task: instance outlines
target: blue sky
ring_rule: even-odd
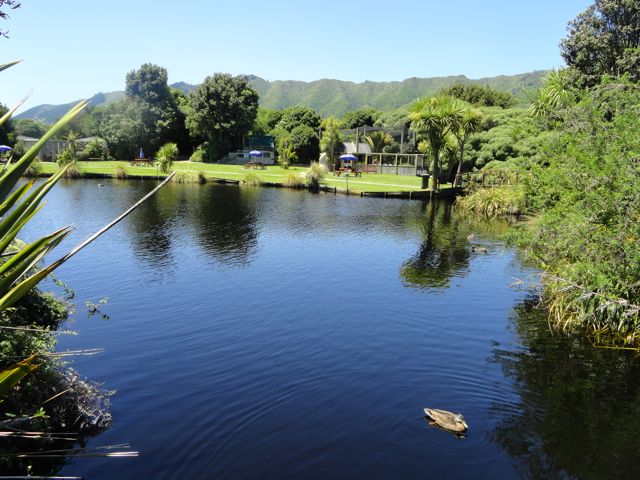
[[[11,19],[0,23],[9,33],[10,39],[0,39],[2,62],[23,58],[22,64],[2,73],[2,103],[11,105],[31,89],[35,90],[26,108],[43,103],[62,103],[91,96],[99,91],[123,90],[126,73],[149,61],[167,68],[170,82],[183,81],[196,84],[215,72],[257,75],[269,80],[312,80],[332,78],[357,82],[401,80],[410,77],[427,77],[463,74],[471,78],[518,73],[562,66],[558,43],[566,34],[566,23],[593,2],[589,0],[539,0],[535,2],[507,0],[463,0],[453,1],[411,0],[352,2],[334,0],[314,1],[217,1],[113,0],[109,2],[88,0],[45,1],[23,0],[23,7],[10,13]]]

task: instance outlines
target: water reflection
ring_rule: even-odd
[[[496,348],[493,359],[501,365],[505,376],[513,379],[521,399],[516,405],[504,404],[495,406],[495,412],[502,418],[491,436],[510,456],[518,460],[521,477],[539,479],[564,478],[596,479],[607,478],[640,478],[640,452],[637,434],[640,429],[640,364],[636,353],[594,348],[587,339],[558,337],[550,335],[542,312],[535,308],[533,301],[527,301],[517,308],[513,324],[523,346],[516,350]]]
[[[446,287],[453,276],[460,276],[464,270],[468,268],[470,253],[467,237],[471,231],[471,227],[459,218],[452,218],[452,202],[429,202],[424,205],[424,222],[420,227],[423,239],[418,251],[414,256],[403,264],[401,268],[401,276],[407,285],[419,288],[427,288]]]

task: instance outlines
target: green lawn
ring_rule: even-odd
[[[409,176],[370,174],[365,173],[360,177],[349,176],[348,185],[350,190],[373,192],[395,192],[420,190],[421,181],[419,177]],[[241,180],[249,171],[238,165],[210,164],[183,161],[174,163],[173,170],[180,172],[201,172],[208,178],[215,178]],[[157,171],[156,167],[142,166],[131,166],[127,161],[91,161],[89,162],[78,162],[78,168],[81,172],[92,173],[115,173],[116,166],[124,168],[128,175],[156,175]],[[303,167],[292,167],[285,169],[279,166],[270,166],[265,170],[250,170],[257,174],[262,181],[267,182],[280,183],[286,175],[292,172],[304,173],[307,169]],[[345,189],[347,185],[347,178],[333,176],[329,172],[322,183],[329,186]],[[57,164],[50,162],[41,162],[41,169],[43,173],[53,173],[58,170]]]

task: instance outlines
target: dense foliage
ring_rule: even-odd
[[[613,330],[635,338],[640,319],[640,261],[640,131],[637,120],[640,110],[640,85],[616,81],[603,84],[587,94],[580,103],[566,112],[564,124],[560,127],[558,137],[547,145],[540,162],[534,166],[525,186],[530,205],[541,214],[534,226],[527,230],[521,241],[528,255],[547,271],[545,297],[556,321],[567,328],[575,323],[586,324],[597,330]]]
[[[569,35],[561,42],[561,53],[580,87],[597,85],[603,75],[620,76],[627,73],[632,80],[640,80],[640,4],[635,0],[598,0],[592,5],[570,22],[568,27]]]
[[[242,136],[250,130],[254,123],[258,108],[258,94],[249,84],[245,77],[234,77],[230,75],[217,73],[213,76],[207,77],[189,96],[186,118],[186,125],[192,137],[196,140],[196,144],[207,142],[207,159],[216,160],[242,145]]]
[[[440,95],[451,96],[458,98],[471,104],[477,107],[483,106],[490,107],[510,108],[516,104],[516,100],[514,96],[508,92],[495,90],[488,85],[483,85],[472,83],[456,83],[438,92]]]

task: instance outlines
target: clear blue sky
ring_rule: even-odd
[[[43,103],[62,103],[91,96],[99,91],[123,90],[126,73],[149,61],[167,68],[170,82],[183,81],[196,84],[215,72],[257,75],[269,80],[312,80],[332,78],[357,82],[401,80],[410,77],[425,77],[463,74],[471,78],[518,73],[562,66],[558,43],[566,34],[566,23],[593,2],[589,0],[539,0],[535,2],[507,0],[460,0],[456,1],[410,0],[355,2],[334,0],[314,1],[252,0],[218,1],[113,0],[109,2],[89,0],[44,1],[24,0],[22,8],[11,12],[11,19],[0,23],[10,34],[10,39],[0,39],[2,62],[23,58],[22,64],[0,74],[2,89],[0,102],[11,105],[30,89],[35,90],[26,108]]]

